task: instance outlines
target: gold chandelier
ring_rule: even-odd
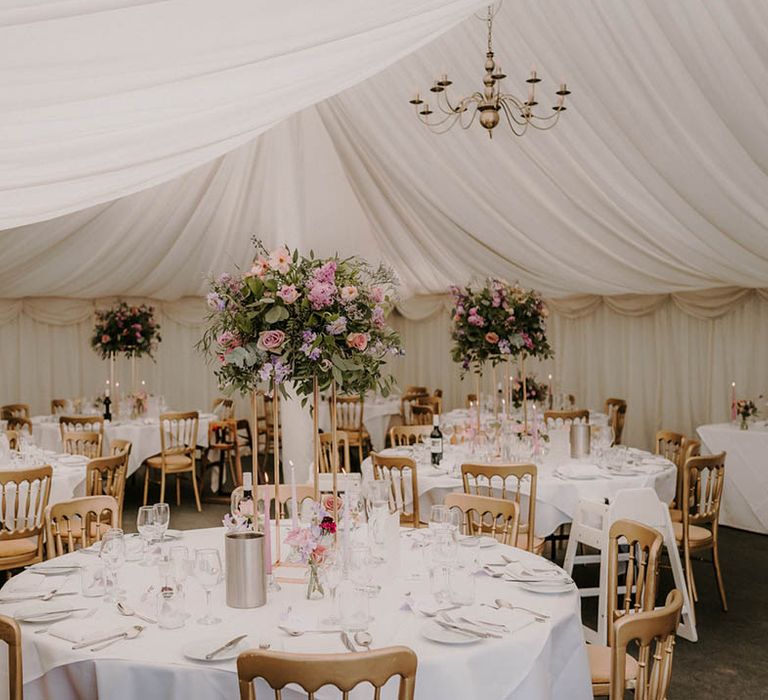
[[[500,122],[502,112],[513,133],[521,137],[529,126],[541,130],[548,130],[555,126],[566,109],[564,102],[567,95],[572,94],[562,82],[556,92],[557,100],[552,109],[555,113],[546,115],[535,113],[533,108],[539,104],[536,99],[536,85],[541,81],[534,67],[526,81],[529,86],[528,96],[526,100],[501,91],[501,81],[507,77],[502,71],[501,66],[495,62],[492,44],[492,26],[495,13],[490,5],[485,20],[487,24],[487,48],[483,92],[475,92],[454,103],[450,100],[447,88],[453,83],[445,73],[435,81],[430,90],[435,96],[439,117],[431,118],[434,113],[418,93],[410,101],[415,107],[419,120],[436,133],[445,133],[457,123],[464,129],[470,128],[479,112],[479,123],[492,136],[493,130]]]

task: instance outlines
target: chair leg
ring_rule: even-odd
[[[175,480],[176,484],[176,502],[177,506],[181,506],[181,478],[180,474],[176,474]]]
[[[165,494],[166,476],[165,469],[161,469],[161,479],[160,500],[159,502],[165,502]]]
[[[149,476],[150,468],[148,464],[145,467],[144,492],[143,490],[143,505],[146,506],[147,504],[148,496]]]
[[[684,543],[684,563],[686,582],[688,588],[689,598],[691,599],[692,603],[697,602],[693,580],[692,571],[692,563],[688,546]]]
[[[193,468],[190,473],[191,475],[196,505],[198,512],[202,511],[197,482],[195,470]]]
[[[721,600],[723,611],[727,612],[728,609],[725,590],[719,560],[719,556],[717,543],[715,542],[712,553],[712,554],[717,584]]]

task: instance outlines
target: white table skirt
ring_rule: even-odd
[[[581,626],[578,591],[555,595],[527,592],[516,584],[477,575],[477,601],[490,602],[497,596],[551,615],[549,622],[529,622],[514,634],[469,645],[445,646],[424,639],[419,630],[428,620],[402,607],[403,593],[424,594],[429,584],[408,579],[406,573],[421,565],[421,555],[401,533],[399,569],[387,566],[382,593],[372,600],[373,621],[370,628],[376,646],[407,645],[417,653],[419,661],[416,688],[416,700],[546,700],[551,699],[586,700],[592,697],[589,672]],[[267,606],[251,610],[234,610],[224,606],[224,585],[214,590],[216,613],[225,621],[214,627],[203,627],[191,620],[180,630],[162,630],[151,624],[137,640],[120,642],[100,652],[71,651],[71,644],[46,634],[31,634],[36,626],[22,623],[25,699],[66,700],[160,698],[183,698],[187,700],[231,699],[238,697],[235,660],[206,664],[187,660],[180,651],[186,642],[214,634],[222,640],[247,632],[254,647],[264,639],[275,649],[298,652],[345,652],[337,634],[290,637],[276,628],[280,613],[290,606],[308,616],[321,617],[328,613],[328,601],[305,601],[303,584],[283,584],[283,591],[271,595]],[[122,583],[128,591],[128,602],[133,606],[143,588],[158,578],[157,570],[128,562],[122,570]],[[216,546],[223,551],[223,530],[215,529],[185,532],[181,542],[189,547]],[[120,617],[111,604],[91,599],[84,604],[97,607],[95,618],[107,625],[121,623],[128,627],[136,621]],[[37,584],[42,577],[26,572],[4,586],[3,593]],[[188,583],[188,608],[197,616],[202,609],[202,591],[194,581]],[[528,553],[506,548],[529,567],[539,560]],[[498,560],[499,546],[480,552],[482,561]],[[69,556],[82,564],[95,564],[93,556],[77,553]],[[385,700],[395,700],[394,681],[382,693]],[[339,697],[327,687],[317,694],[319,699]],[[1,604],[0,609],[6,615],[23,604]],[[370,690],[361,686],[352,698],[370,697]],[[78,596],[68,596],[67,604],[77,605],[85,601]],[[284,700],[296,700],[305,696],[284,691]],[[4,654],[0,659],[0,676],[4,676],[7,666]],[[73,576],[69,588],[76,591],[79,584]],[[261,684],[257,686],[258,698],[265,690]]]
[[[122,439],[131,441],[132,447],[127,473],[128,477],[135,472],[147,458],[160,453],[160,421],[147,418],[134,420],[119,420],[105,425],[104,435],[103,454],[108,455],[112,439]],[[58,419],[36,417],[33,431],[34,439],[37,445],[44,449],[58,452],[62,449]],[[213,416],[201,413],[199,418],[197,445],[208,445],[208,425]]]
[[[725,482],[721,505],[720,522],[725,525],[768,535],[768,430],[763,424],[752,424],[749,430],[742,431],[738,425],[728,424],[702,425],[696,429],[703,443],[703,452],[713,454],[726,451]]]
[[[556,469],[580,461],[549,455],[538,468],[535,535],[543,538],[553,533],[562,525],[572,521],[581,500],[591,500],[603,502],[606,498],[610,499],[621,489],[647,487],[653,488],[663,502],[669,502],[674,498],[676,483],[676,469],[670,461],[663,470],[630,476],[615,476],[607,473],[598,478],[588,480],[564,479],[555,475]],[[461,478],[438,473],[430,465],[417,465],[419,502],[422,519],[427,519],[431,505],[441,504],[448,493],[464,490]],[[471,463],[478,461],[458,451],[450,452],[451,448],[446,447],[446,459]],[[372,461],[368,457],[363,463],[363,476],[372,476]],[[527,512],[527,497],[528,485],[524,482],[521,502],[523,510]],[[398,451],[384,450],[383,457]]]
[[[364,426],[370,436],[374,450],[380,450],[385,447],[387,436],[390,426],[400,424],[400,400],[398,396],[397,398],[370,400],[366,398],[364,405],[363,416]],[[319,426],[323,431],[330,432],[330,412],[327,401],[323,401],[320,406],[319,417]]]

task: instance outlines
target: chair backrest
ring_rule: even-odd
[[[102,529],[117,527],[118,517],[118,503],[112,496],[87,496],[57,503],[47,506],[45,513],[45,523],[47,558],[51,559],[73,551],[80,546],[87,547],[101,540]]]
[[[291,517],[294,506],[292,502],[292,492],[290,484],[278,484],[278,506],[275,511],[280,513],[280,519]],[[314,486],[311,484],[298,484],[295,486],[296,492],[296,497],[298,501],[296,513],[300,513],[305,501],[314,501]],[[275,491],[274,485],[268,486],[268,493],[270,504],[274,501]],[[258,489],[265,488],[261,485]]]
[[[444,503],[449,509],[458,508],[464,514],[462,531],[465,535],[489,534],[503,544],[515,546],[517,542],[519,523],[519,506],[516,502],[492,497],[471,495],[460,493],[451,493],[446,495]]]
[[[31,418],[29,404],[17,403],[15,404],[7,404],[0,407],[0,419],[9,420],[13,418]]]
[[[341,691],[343,700],[349,700],[351,690],[361,684],[368,683],[373,686],[371,696],[377,700],[381,697],[380,690],[393,676],[400,676],[397,700],[413,700],[414,696],[417,665],[417,655],[409,648],[400,646],[379,649],[356,654],[307,654],[260,650],[252,650],[241,653],[237,660],[237,666],[241,700],[258,700],[253,683],[255,678],[263,678],[274,692],[274,699],[279,700],[282,696],[281,692],[288,684],[298,684],[307,694],[308,700],[315,700],[317,691],[323,686],[332,685]],[[362,693],[354,697],[363,697]]]
[[[683,538],[687,537],[689,525],[709,525],[716,536],[722,495],[724,483],[726,452],[713,455],[692,457],[687,460],[683,469],[683,487],[681,508],[683,520]]]
[[[234,400],[230,398],[218,397],[213,400],[212,405],[212,412],[222,419],[234,419]]]
[[[684,436],[679,449],[679,458],[676,464],[677,474],[677,479],[674,503],[676,508],[680,508],[684,500],[682,495],[683,493],[683,480],[684,466],[689,458],[700,455],[701,443],[699,440],[689,438]]]
[[[476,407],[478,400],[477,394],[473,393],[467,393],[465,400],[465,408],[468,409]]]
[[[121,524],[125,490],[126,477],[128,461],[128,452],[115,455],[93,459],[87,464],[86,479],[86,496],[100,496],[104,495],[113,497],[118,505],[118,527]]]
[[[19,437],[25,433],[31,436],[33,431],[33,425],[30,418],[21,416],[12,416],[5,419],[7,423],[7,429],[16,432]]]
[[[208,423],[208,436],[207,436],[209,447],[218,446],[225,448],[238,447],[237,432],[237,423],[233,418],[213,420]]]
[[[23,680],[22,647],[21,629],[15,619],[4,615],[0,615],[0,639],[8,644],[8,654],[9,700],[23,700]]]
[[[655,453],[662,456],[671,461],[680,469],[684,466],[681,461],[683,443],[686,437],[683,434],[671,431],[657,431],[655,438]]]
[[[423,406],[427,406],[431,408],[433,414],[440,415],[442,414],[442,397],[436,396],[428,396],[418,399],[418,405]]]
[[[248,418],[237,419],[237,428],[238,442],[240,450],[247,449],[252,455],[253,451],[253,444],[251,428]]]
[[[661,533],[655,529],[635,521],[621,519],[613,522],[609,531],[608,552],[608,584],[607,598],[608,644],[612,643],[613,622],[620,617],[632,613],[654,609],[655,604],[659,561],[664,538]],[[623,570],[625,591],[622,599],[619,592],[619,575]],[[629,552],[626,561],[619,561],[620,549],[625,549]]]
[[[408,425],[412,424],[411,411],[412,406],[419,403],[420,400],[429,396],[428,392],[425,387],[414,387],[418,391],[405,391],[401,396],[400,404],[401,410],[400,410],[402,419],[404,424]]]
[[[408,385],[403,389],[403,394],[428,395],[429,393],[428,387],[424,386],[412,385]]]
[[[627,404],[626,400],[615,398],[608,398],[605,402],[605,411],[608,416],[608,421],[614,432],[614,444],[620,445],[626,417],[627,408]]]
[[[115,456],[124,454],[126,457],[126,465],[129,459],[132,448],[132,442],[124,439],[112,439],[110,442],[110,455]]]
[[[548,425],[551,423],[555,424],[568,425],[575,423],[589,423],[589,410],[585,409],[574,409],[572,410],[548,410],[544,412],[544,422]]]
[[[404,446],[409,446],[420,442],[424,436],[429,437],[432,429],[431,426],[412,425],[410,426],[393,426],[389,431],[391,447]]]
[[[336,410],[337,430],[341,430],[351,434],[361,434],[363,430],[364,402],[360,396],[339,396],[336,400]],[[328,400],[331,411],[333,407],[332,400]]]
[[[472,464],[461,464],[461,469],[464,493],[468,494],[489,496],[513,501],[518,504],[518,508],[522,511],[521,496],[524,491],[524,487],[527,483],[528,497],[528,509],[526,515],[520,514],[520,521],[519,532],[527,535],[526,549],[532,552],[534,547],[535,511],[537,483],[537,467],[533,464],[510,464],[504,465]]]
[[[51,411],[51,415],[60,415],[66,412],[67,408],[67,399],[52,399],[50,405]]]
[[[22,470],[0,471],[0,541],[38,537],[38,554],[42,557],[43,549],[44,515],[49,499],[53,469],[50,465]]]
[[[438,388],[433,391],[433,396],[436,397],[441,398],[442,400],[443,394],[443,390]]]
[[[675,635],[679,622],[684,598],[678,589],[673,589],[667,597],[665,606],[659,609],[624,617],[616,621],[613,627],[613,642],[611,651],[610,700],[624,700],[627,682],[625,677],[626,655],[630,643],[635,642],[638,647],[638,670],[634,685],[634,700],[667,700],[671,679]]]
[[[392,499],[396,507],[400,512],[400,519],[402,524],[409,524],[416,528],[420,527],[420,513],[417,471],[415,461],[406,457],[384,457],[374,452],[371,455],[374,479],[389,479],[390,483]],[[406,508],[410,499],[411,505],[410,511]]]
[[[319,433],[320,450],[319,461],[319,472],[326,473],[332,472],[333,442],[331,433]],[[350,473],[351,467],[348,435],[345,431],[337,430],[337,443],[342,452],[341,462],[338,469],[343,469],[346,473]]]
[[[102,434],[99,432],[80,430],[74,431],[63,431],[61,439],[63,451],[71,455],[81,455],[91,459],[100,457],[102,453]]]
[[[194,462],[197,440],[199,416],[197,411],[189,412],[172,412],[160,414],[161,455],[165,456],[182,454],[189,456]]]
[[[418,404],[413,404],[410,408],[410,415],[411,417],[410,424],[414,425],[431,426],[433,422],[433,409],[429,406]]]
[[[99,432],[103,437],[104,429],[104,420],[102,416],[65,416],[59,416],[60,433],[63,441],[64,433],[67,432],[82,431]]]
[[[16,430],[6,430],[5,433],[8,440],[10,449],[13,450],[18,450],[19,444],[18,445],[19,435]]]

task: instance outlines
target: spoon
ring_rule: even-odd
[[[139,636],[146,627],[140,625],[136,625],[129,630],[116,637],[94,646],[90,648],[90,651],[99,651],[121,640],[133,639]]]
[[[34,594],[29,596],[16,598],[6,598],[0,599],[0,602],[4,603],[11,602],[16,602],[28,600],[33,600],[48,601],[57,595],[61,596],[74,595],[77,593],[73,592],[58,593],[59,589],[57,588],[46,593],[40,594]]]
[[[128,616],[135,616],[149,623],[153,624],[157,622],[157,620],[153,618],[143,615],[135,611],[131,608],[126,605],[121,599],[117,603],[117,608],[121,615]]]
[[[373,642],[373,637],[369,632],[365,631],[361,631],[354,633],[353,638],[356,644],[366,649],[366,651],[370,651],[370,648]]]
[[[310,630],[302,630],[293,628],[289,628],[282,625],[278,625],[278,628],[284,631],[290,636],[295,637],[301,636],[307,633],[320,634],[334,633],[338,633],[340,631],[337,629],[319,630],[320,629]]]
[[[267,641],[264,640],[260,641],[258,646],[260,650],[268,650],[271,648],[271,644]]]

